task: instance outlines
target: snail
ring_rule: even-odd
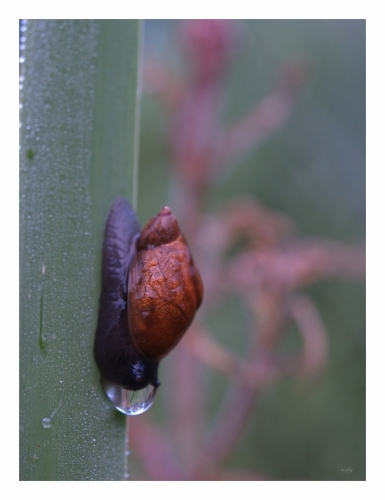
[[[172,212],[168,207],[164,207],[157,215],[148,222],[141,232],[136,213],[129,203],[123,198],[118,198],[113,203],[107,220],[104,238],[102,264],[102,290],[99,303],[99,314],[94,346],[94,356],[103,380],[110,382],[128,390],[140,390],[150,384],[156,388],[160,385],[157,374],[159,362],[165,356],[176,346],[191,323],[203,297],[203,284],[186,241]]]

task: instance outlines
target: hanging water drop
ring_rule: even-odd
[[[105,381],[103,383],[103,389],[105,390],[106,394],[113,404],[114,404],[115,408],[126,415],[137,415],[143,413],[151,407],[156,393],[157,388],[151,385],[146,386],[144,389],[138,390],[127,390],[118,385]]]

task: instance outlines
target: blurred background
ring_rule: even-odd
[[[265,98],[273,87],[280,69],[285,62],[301,58],[307,61],[310,76],[303,85],[293,110],[286,121],[263,141],[239,156],[217,175],[204,202],[205,213],[213,215],[235,196],[249,195],[271,209],[284,213],[296,223],[300,236],[319,237],[349,245],[363,245],[365,238],[365,20],[247,20],[238,22],[233,51],[222,80],[221,112],[224,125],[229,126],[248,114],[255,103]],[[365,480],[365,281],[347,282],[334,278],[309,285],[305,291],[316,305],[328,334],[329,354],[327,366],[320,376],[308,380],[284,379],[262,391],[226,466],[277,480]],[[142,101],[138,212],[142,225],[165,205],[173,207],[175,180],[172,171],[172,155],[166,114],[157,97],[145,92]],[[175,74],[189,80],[189,67],[180,43],[180,25],[179,21],[151,20],[144,23],[144,64],[155,60]],[[235,296],[208,312],[205,324],[220,343],[237,352],[243,353],[248,320],[244,305]],[[172,394],[168,393],[167,379],[171,376],[174,352],[161,363],[160,378],[163,382],[148,418],[162,428],[167,428],[167,412]],[[206,401],[205,425],[210,427],[226,387],[226,381],[221,375],[202,368]],[[138,455],[133,451],[130,458],[131,479],[142,479],[146,477]],[[295,328],[290,328],[282,349],[295,349],[299,343]]]

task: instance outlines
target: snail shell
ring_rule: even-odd
[[[140,229],[136,213],[126,200],[119,197],[112,205],[106,224],[103,247],[102,268],[102,292],[100,297],[98,322],[94,345],[94,356],[102,376],[106,380],[114,383],[126,389],[139,390],[150,384],[156,387],[160,385],[157,376],[158,363],[152,361],[144,357],[138,350],[133,340],[129,329],[127,315],[127,278],[129,266],[136,252],[136,241],[139,237]]]
[[[190,250],[175,217],[169,208],[165,207],[153,218],[144,227],[136,243],[137,252],[132,259],[128,276],[128,327],[137,348],[146,359],[157,362],[170,352],[177,344],[191,323],[196,311],[202,302],[203,294],[203,284],[199,273],[195,266]]]

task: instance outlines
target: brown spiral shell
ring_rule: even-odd
[[[139,352],[148,359],[152,361],[159,361],[173,349],[186,331],[202,301],[203,295],[203,284],[199,273],[195,266],[190,250],[174,215],[168,207],[164,207],[157,216],[151,219],[143,229],[137,242],[137,251],[131,263],[128,276],[128,323],[132,338]]]

